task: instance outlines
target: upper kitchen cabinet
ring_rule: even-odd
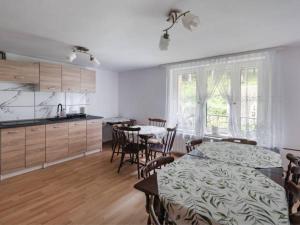
[[[80,92],[81,90],[81,72],[80,68],[73,67],[71,66],[67,66],[63,65],[62,68],[62,91],[67,92]]]
[[[81,91],[84,92],[96,92],[96,72],[92,70],[82,69],[81,70]]]
[[[4,81],[21,83],[25,83],[38,84],[39,82],[39,65],[38,63],[28,62],[21,62],[9,60],[0,60],[0,81]]]
[[[58,64],[40,63],[40,77],[39,90],[49,92],[49,91],[54,92],[58,92],[62,91],[62,66]]]

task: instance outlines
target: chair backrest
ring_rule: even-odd
[[[164,154],[170,153],[170,152],[172,149],[173,145],[176,135],[177,129],[177,125],[173,128],[167,128],[167,135],[163,137],[162,142],[164,146]]]
[[[286,174],[285,179],[285,185],[290,179],[290,175],[293,174],[294,177],[291,178],[295,180],[293,181],[296,181],[296,175],[292,173],[295,172],[296,171],[292,171],[292,167],[296,166],[300,166],[300,157],[298,157],[290,153],[289,152],[286,156],[287,160],[289,160],[289,164],[288,165]]]
[[[229,142],[239,143],[242,144],[257,145],[257,142],[256,141],[240,138],[224,138],[226,139],[222,139],[222,141]]]
[[[187,153],[188,153],[196,148],[196,146],[200,145],[203,141],[200,137],[199,139],[190,140],[186,142],[186,147]]]
[[[148,119],[149,121],[149,125],[153,126],[164,127],[165,127],[166,123],[166,120],[157,118],[150,118]]]
[[[141,173],[141,174],[144,179],[148,177],[152,174],[156,172],[155,170],[158,169],[162,168],[161,167],[173,162],[174,161],[174,157],[168,156],[162,156],[157,158],[156,158],[146,163],[146,165],[142,168]]]
[[[119,144],[123,147],[128,146],[126,145],[131,144],[133,143],[139,145],[140,143],[140,138],[139,133],[141,129],[140,127],[136,127],[136,128],[125,126],[123,126],[118,128],[118,140]]]

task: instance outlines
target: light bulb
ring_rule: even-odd
[[[185,28],[191,31],[199,25],[200,21],[199,17],[195,15],[194,15],[189,12],[190,13],[185,14],[182,18],[182,23]]]
[[[170,41],[170,38],[168,33],[167,32],[163,34],[160,39],[159,46],[160,50],[164,51],[168,50],[169,45]]]
[[[72,62],[77,58],[77,56],[75,52],[73,52],[69,55],[68,59],[71,63]]]

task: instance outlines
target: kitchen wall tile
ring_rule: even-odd
[[[66,105],[83,105],[87,104],[87,94],[85,93],[66,93]]]
[[[61,103],[63,105],[65,105],[65,93],[51,92],[36,92],[35,95],[35,105],[38,106],[56,106]]]
[[[19,106],[29,106],[33,107],[34,105],[34,92],[15,91],[0,91],[0,107]]]
[[[87,105],[73,105],[71,106],[66,106],[66,112],[69,113],[80,113],[80,107],[84,107],[87,108]]]
[[[57,106],[36,106],[35,109],[35,118],[44,118],[55,117],[57,114]]]
[[[0,91],[29,91],[33,92],[35,88],[36,87],[32,84],[23,84],[7,82],[0,82]]]
[[[34,117],[34,107],[0,107],[0,121],[14,120],[33,119]]]

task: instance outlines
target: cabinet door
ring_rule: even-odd
[[[87,123],[87,151],[95,150],[100,149],[101,152],[102,148],[102,120],[97,119],[95,120],[88,120]]]
[[[62,91],[69,92],[80,92],[81,88],[80,87],[80,82],[81,78],[80,69],[75,67],[67,66],[62,66]]]
[[[61,65],[56,64],[40,63],[40,91],[60,92],[61,91],[62,73],[62,69]]]
[[[21,62],[9,60],[0,60],[0,81],[8,81],[22,83],[28,83],[37,84],[39,81],[39,66],[37,63],[25,62]]]
[[[96,72],[91,70],[83,69],[81,69],[81,91],[84,92],[96,92]]]
[[[18,67],[17,62],[9,60],[0,60],[0,80],[3,81],[10,81],[15,82],[16,80],[17,73],[17,69]]]
[[[23,126],[22,128],[18,128],[2,129],[1,132],[1,174],[5,174],[17,171],[25,168],[25,129]]]
[[[46,162],[51,162],[62,159],[68,156],[68,123],[58,123],[54,124],[50,124],[46,125]]]
[[[17,69],[16,82],[23,83],[39,84],[39,64],[37,63],[19,62],[18,65]]]
[[[77,155],[86,151],[86,121],[84,120],[85,121],[70,122],[69,125],[69,155]]]
[[[46,146],[45,139],[45,125],[40,125],[42,126],[34,126],[26,127],[26,167],[30,167],[34,166],[41,165],[45,162],[45,144]]]

